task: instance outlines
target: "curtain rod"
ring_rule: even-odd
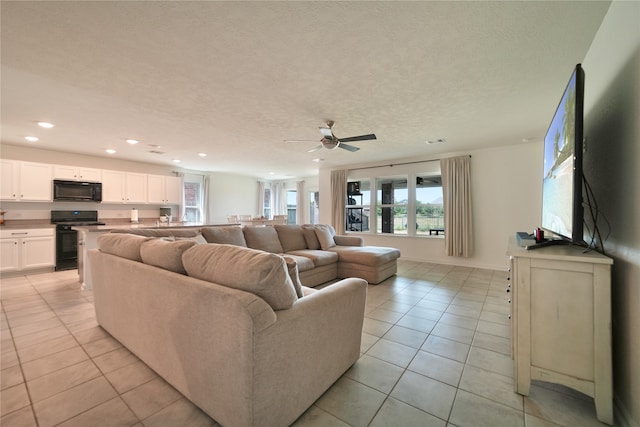
[[[404,162],[392,164],[366,167],[355,168],[347,169],[350,171],[361,170],[377,168],[384,167],[390,167],[404,165],[423,163],[430,162],[440,161],[441,159],[439,158],[435,159],[420,161]],[[467,156],[470,158],[473,156],[469,155]]]

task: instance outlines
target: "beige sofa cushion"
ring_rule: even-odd
[[[207,245],[196,245],[184,252],[182,258],[185,269],[189,276],[252,293],[262,298],[275,310],[289,309],[298,298],[284,259],[282,256],[233,245],[209,244]]]
[[[224,244],[237,245],[235,246],[247,247],[247,243],[245,240],[241,226],[224,226],[222,227],[205,227],[201,229],[201,232],[206,241],[210,243]]]
[[[315,226],[315,232],[319,242],[322,250],[327,250],[331,248],[336,246],[331,229],[327,225],[319,224]]]
[[[276,231],[284,253],[291,251],[306,249],[307,245],[302,226],[298,225],[273,225]]]
[[[297,251],[293,251],[285,255],[290,256],[304,257],[312,261],[314,267],[333,264],[338,262],[339,258],[338,254],[332,251],[314,250],[301,250]]]
[[[288,271],[289,276],[291,279],[298,298],[300,298],[304,296],[302,289],[302,285],[299,276],[298,269],[296,261],[292,258],[288,257],[284,257]]]
[[[153,239],[145,242],[140,246],[140,254],[143,262],[160,268],[182,274],[186,274],[182,260],[182,254],[197,243],[192,240],[182,240],[170,241],[163,239]]]
[[[242,228],[244,235],[247,247],[273,253],[279,254],[284,252],[279,240],[277,232],[273,226],[255,227],[250,226]]]
[[[141,245],[149,239],[148,237],[138,235],[119,233],[106,233],[97,238],[98,249],[103,252],[139,262],[142,261],[140,250]]]
[[[317,250],[321,248],[320,243],[318,239],[316,234],[314,225],[303,225],[302,227],[307,249]]]
[[[402,253],[397,249],[388,247],[366,246],[362,247],[344,246],[336,246],[338,247],[331,248],[330,251],[337,253],[339,257],[340,262],[347,263],[351,263],[372,266],[379,266],[398,259]]]
[[[312,259],[308,257],[298,255],[290,253],[287,253],[282,256],[286,259],[291,259],[296,262],[298,272],[302,272],[314,269],[315,265]]]

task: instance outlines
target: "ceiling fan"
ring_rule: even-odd
[[[344,143],[346,142],[350,142],[372,140],[376,140],[376,134],[371,134],[342,138],[338,138],[333,134],[332,129],[335,121],[327,121],[327,127],[320,127],[319,130],[323,137],[320,141],[321,144],[307,151],[313,152],[323,148],[331,150],[337,148],[341,148],[353,152],[358,151],[360,148]],[[309,140],[288,140],[285,142],[316,142]]]

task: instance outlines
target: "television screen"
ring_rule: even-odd
[[[582,172],[583,113],[584,93],[584,73],[579,63],[575,69],[561,99],[545,136],[544,145],[542,218],[542,228],[572,242],[579,243],[583,242]]]

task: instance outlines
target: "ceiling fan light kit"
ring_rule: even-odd
[[[362,135],[344,138],[337,138],[333,133],[332,128],[335,122],[330,120],[325,123],[327,123],[327,127],[319,127],[319,130],[323,137],[320,141],[321,144],[307,151],[310,152],[314,152],[323,148],[329,150],[333,150],[337,148],[341,148],[353,152],[358,151],[360,148],[344,143],[349,142],[373,140],[377,139],[375,134]],[[316,141],[300,140],[288,140],[285,142],[314,142]]]

